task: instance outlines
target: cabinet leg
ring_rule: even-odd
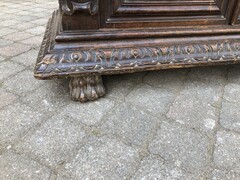
[[[105,95],[105,89],[102,81],[102,77],[100,76],[87,76],[85,77],[74,77],[70,79],[69,86],[70,90],[70,94],[73,100],[82,102],[91,101],[95,100]]]

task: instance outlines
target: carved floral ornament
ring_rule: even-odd
[[[71,0],[59,0],[61,10],[66,14],[69,15],[73,15],[75,12],[80,11],[87,11],[90,15],[94,15],[97,14],[98,10],[98,0],[89,0],[83,3],[78,3]]]
[[[233,60],[234,61],[240,61],[240,42],[222,42],[224,43],[210,44],[179,45],[167,47],[141,47],[133,49],[129,48],[119,49],[93,50],[89,51],[65,52],[57,54],[48,54],[38,63],[36,68],[36,72],[42,74],[65,72],[86,71],[90,71],[112,69],[116,69],[145,66],[155,66],[167,64],[192,63],[207,62],[212,61],[212,62]]]

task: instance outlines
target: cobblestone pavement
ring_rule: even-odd
[[[140,179],[148,180],[153,179],[168,180],[172,179],[195,180],[211,179],[216,180],[240,180],[240,65],[216,67],[171,70],[104,77],[104,81],[108,91],[107,96],[98,101],[83,104],[71,101],[67,89],[67,80],[39,81],[34,79],[32,71],[43,35],[46,23],[53,10],[58,7],[57,0],[44,1],[40,0],[0,0],[0,180],[19,179],[59,180],[70,179],[108,179],[112,180],[127,179],[135,180]]]

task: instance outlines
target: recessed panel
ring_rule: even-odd
[[[225,12],[228,0],[167,0],[169,1],[163,0],[108,0],[108,3],[104,3],[107,7],[108,11],[105,11],[103,16],[102,23],[102,27],[113,27],[117,28],[132,27],[141,27],[145,26],[154,27],[164,26],[197,25],[220,24],[227,24],[225,16]]]

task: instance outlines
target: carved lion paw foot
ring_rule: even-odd
[[[73,100],[82,102],[91,101],[95,100],[105,95],[105,89],[102,81],[102,77],[100,76],[87,76],[85,77],[81,77],[71,78],[69,83],[70,93],[71,96]]]

